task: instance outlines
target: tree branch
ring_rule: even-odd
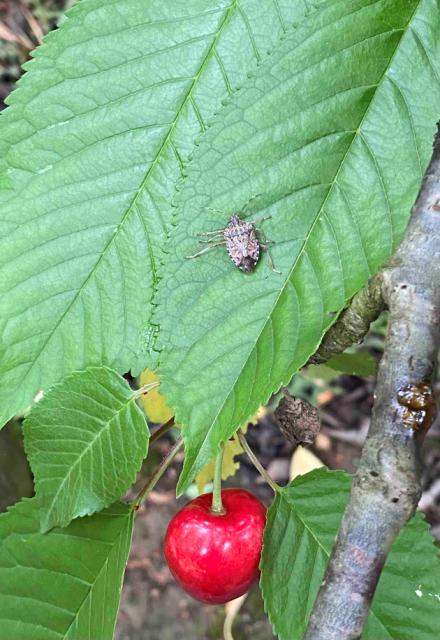
[[[377,277],[372,277],[365,287],[355,294],[347,308],[343,310],[334,325],[332,325],[325,335],[317,351],[310,359],[309,364],[320,364],[327,361],[333,356],[342,352],[348,347],[362,340],[368,331],[371,323],[379,316],[384,306],[380,282]]]
[[[432,159],[425,176],[403,241],[389,264],[379,275],[383,298],[390,311],[390,316],[383,357],[379,368],[371,427],[364,446],[359,468],[354,478],[350,500],[345,512],[327,571],[313,610],[305,640],[356,640],[361,636],[380,574],[392,543],[401,529],[414,514],[421,494],[420,477],[419,446],[434,418],[436,409],[432,386],[440,340],[440,136],[437,132]]]

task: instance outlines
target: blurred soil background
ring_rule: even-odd
[[[234,618],[234,640],[266,640],[272,637],[257,588],[252,589],[236,616],[230,608],[205,606],[185,595],[174,582],[164,561],[162,543],[167,524],[175,512],[189,499],[198,495],[195,485],[185,498],[176,501],[174,490],[182,461],[182,455],[162,479],[137,517],[132,550],[128,564],[116,635],[117,640],[222,640],[225,612]],[[369,424],[373,400],[374,376],[340,375],[338,371],[327,367],[312,367],[296,375],[289,388],[294,395],[306,399],[319,408],[322,428],[314,444],[307,450],[302,449],[294,455],[296,447],[284,439],[270,411],[277,406],[279,396],[274,397],[266,415],[247,431],[249,444],[276,481],[284,484],[293,475],[306,472],[317,460],[334,469],[344,469],[351,473],[355,471]],[[22,72],[21,65],[30,58],[30,51],[40,43],[45,33],[59,25],[64,10],[73,4],[73,0],[0,0],[0,110],[5,108],[5,99],[13,89]],[[17,418],[0,432],[0,511],[25,495],[32,495],[32,478],[24,456],[21,438],[21,418]],[[424,470],[423,485],[424,490],[420,505],[432,527],[432,534],[440,541],[440,419],[437,419],[426,438],[423,453]],[[272,492],[263,482],[245,456],[239,456],[240,466],[235,476],[227,481],[226,486],[238,485],[249,489],[269,505]],[[367,361],[370,370],[381,357],[386,320],[384,315],[373,327],[357,354],[361,369]],[[153,445],[132,495],[142,486],[154,467],[170,449],[176,437],[175,430],[168,433]],[[438,395],[440,391],[440,383],[436,382]]]

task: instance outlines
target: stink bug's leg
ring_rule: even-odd
[[[189,256],[186,256],[187,259],[192,259],[197,257],[205,253],[218,246],[224,245],[226,243],[223,241],[219,242],[217,242],[209,246],[194,254]]]
[[[272,270],[276,273],[281,275],[281,271],[275,269],[274,263],[269,248],[269,244],[274,244],[274,242],[273,241],[269,241],[264,244],[260,243],[260,245],[267,253],[269,264]]]
[[[223,235],[224,231],[224,229],[219,229],[217,230],[204,232],[200,232],[196,235],[201,236],[210,236]]]
[[[272,216],[270,215],[258,219],[254,221],[251,221],[251,225],[252,223],[257,229],[260,233],[262,233],[261,229],[258,229],[257,226],[263,222],[272,218]]]
[[[222,235],[224,231],[224,228],[220,229],[219,229],[211,231],[201,232],[196,235],[209,236]],[[225,213],[223,211],[210,207],[205,207],[205,210],[210,211],[212,211],[216,213],[220,213],[224,217]]]
[[[259,235],[260,235],[263,242],[262,244],[260,243],[263,248],[267,248],[266,245],[273,244],[275,244],[275,241],[271,240],[268,240],[263,230],[256,227],[256,229]]]
[[[209,207],[205,207],[206,210],[208,210],[218,213],[222,213],[220,214],[225,215],[225,212],[221,210],[215,208]]]
[[[263,241],[259,245],[267,252],[268,258],[269,263],[272,270],[276,273],[281,274],[281,272],[276,269],[275,268],[273,260],[270,251],[269,246],[275,244],[275,241],[267,239],[264,232],[261,230],[259,230],[259,233]]]

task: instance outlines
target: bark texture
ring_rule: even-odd
[[[400,530],[414,514],[421,494],[420,477],[419,446],[435,415],[436,409],[432,386],[440,340],[440,136],[437,132],[432,159],[424,178],[404,239],[389,264],[378,276],[381,296],[390,313],[383,357],[379,367],[371,425],[358,470],[354,478],[350,500],[347,506],[329,564],[311,616],[305,640],[355,640],[361,637],[378,580],[390,548]]]
[[[348,307],[344,309],[333,326],[326,333],[317,351],[310,359],[309,364],[319,364],[327,361],[333,356],[343,352],[348,347],[362,340],[367,333],[372,322],[377,319],[384,307],[381,286],[379,278],[375,277],[370,279],[366,286],[353,297]]]

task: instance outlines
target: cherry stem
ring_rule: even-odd
[[[237,434],[241,445],[249,458],[257,470],[260,474],[270,486],[276,495],[281,488],[270,476],[264,468],[250,447],[243,433],[240,429]]]
[[[152,444],[172,428],[175,424],[174,417],[172,417],[166,422],[160,425],[160,426],[151,436],[150,441],[150,445]]]
[[[143,502],[146,500],[160,479],[171,464],[183,445],[183,438],[179,438],[179,439],[162,461],[155,469],[138,495],[132,503],[133,509],[138,510]]]
[[[211,511],[215,514],[220,515],[225,513],[222,502],[221,489],[221,480],[224,449],[223,444],[220,444],[220,450],[215,461],[215,466],[213,484],[213,493]]]

